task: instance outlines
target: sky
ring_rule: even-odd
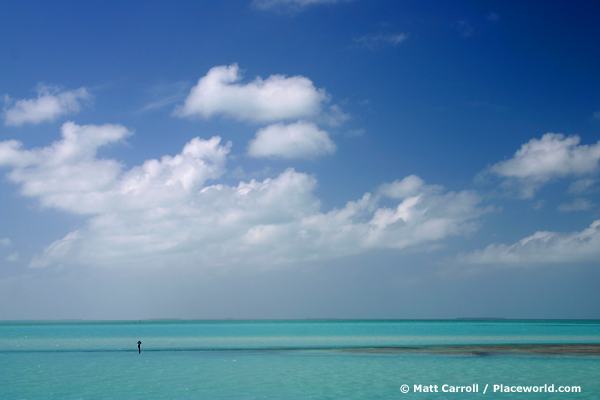
[[[401,319],[504,318],[600,318],[600,44],[599,3],[556,1],[271,0],[141,1],[124,0],[96,2],[60,1],[1,2],[0,9],[0,320],[185,318],[189,319],[274,319],[313,318]]]

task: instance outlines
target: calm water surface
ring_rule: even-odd
[[[366,348],[498,344],[600,344],[600,321],[321,321],[138,321],[116,322],[0,322],[0,399],[369,399],[471,399],[500,399],[509,398],[532,399],[600,399],[600,357],[498,354],[486,355],[361,351]],[[493,393],[493,385],[511,386],[554,385],[556,389],[560,386],[581,386],[581,393]],[[445,393],[441,391],[444,384],[459,386],[478,384],[479,393]],[[414,385],[438,385],[438,393],[414,393]],[[142,353],[138,355],[137,340],[142,340]],[[399,389],[405,384],[410,387],[406,395]]]

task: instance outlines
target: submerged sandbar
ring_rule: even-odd
[[[358,353],[378,353],[382,354],[405,353],[414,353],[460,355],[488,356],[497,355],[531,355],[554,356],[585,356],[600,357],[600,344],[490,344],[488,345],[438,345],[395,347],[377,347],[340,349],[340,351]]]

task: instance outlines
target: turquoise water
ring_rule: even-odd
[[[156,321],[29,323],[25,322],[0,322],[0,399],[356,399],[407,399],[434,398],[463,399],[478,398],[565,399],[600,399],[600,357],[585,357],[566,355],[517,355],[497,354],[486,356],[395,351],[372,352],[361,349],[383,347],[507,344],[600,344],[600,321],[333,321]],[[493,393],[493,384],[509,386],[580,386],[582,393]],[[454,386],[471,386],[478,383],[479,393],[442,393],[443,384]],[[438,385],[438,393],[414,393],[415,386]],[[137,340],[142,340],[142,352],[138,355]],[[405,384],[410,387],[406,395],[399,389]]]

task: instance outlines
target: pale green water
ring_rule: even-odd
[[[134,322],[22,323],[0,323],[0,399],[370,399],[469,398],[574,399],[600,399],[600,357],[505,355],[488,356],[429,354],[399,352],[387,354],[339,351],[344,348],[432,345],[571,343],[600,343],[600,322],[580,321],[202,321]],[[493,384],[580,386],[582,393],[493,393]],[[464,386],[479,384],[479,394],[440,393],[443,384]],[[438,385],[439,393],[413,393],[414,385]],[[404,395],[399,389],[404,383],[410,386],[410,392]],[[137,340],[142,340],[142,354],[137,353]],[[488,383],[488,392],[481,393]]]

